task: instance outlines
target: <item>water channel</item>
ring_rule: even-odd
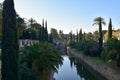
[[[73,57],[63,56],[64,61],[63,59],[63,65],[59,67],[58,72],[54,73],[54,80],[102,80],[97,78],[89,72],[78,60]]]

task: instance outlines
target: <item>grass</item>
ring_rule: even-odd
[[[105,61],[103,60],[98,57],[90,57],[91,59],[97,63],[104,65],[105,65],[112,68],[117,72],[120,74],[120,68],[118,67],[117,66],[117,61],[113,60],[107,60]]]
[[[105,61],[101,59],[98,57],[91,57],[91,59],[98,63],[103,64],[107,66],[113,67],[111,66],[116,66],[116,64],[117,64],[115,60],[107,60]]]
[[[102,64],[107,66],[112,67],[117,65],[117,62],[114,60],[103,60],[98,57],[93,57],[89,56],[91,59],[97,63]],[[83,51],[79,51],[75,49],[72,50],[76,51],[80,52],[79,53],[84,55],[84,52]]]
[[[103,65],[113,68],[115,71],[116,69],[116,72],[120,73],[120,68],[118,67],[117,66],[117,61],[115,60],[110,60],[112,59],[108,60],[103,60],[98,57],[95,57],[87,56],[97,63]],[[73,49],[73,50],[78,52],[84,55],[84,52],[80,51],[78,51],[75,49]]]

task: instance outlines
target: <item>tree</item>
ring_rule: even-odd
[[[80,41],[78,40],[79,38],[78,31],[77,29],[76,36],[76,42]]]
[[[2,37],[2,10],[0,10],[0,40]]]
[[[21,39],[25,39],[38,40],[39,38],[39,32],[31,28],[27,28],[29,29],[25,29],[22,34]],[[37,34],[38,34],[38,35],[37,36]]]
[[[31,17],[28,21],[28,22],[30,26],[30,27],[34,28],[33,24],[36,23],[36,22],[37,21],[32,18]]]
[[[90,32],[88,33],[86,33],[86,39],[89,40],[93,40],[94,38],[93,34]]]
[[[42,22],[41,34],[41,41],[43,41],[43,43],[45,39],[44,36],[44,18]]]
[[[40,24],[39,33],[39,42],[43,40],[41,39],[42,35],[41,37],[42,32],[41,34],[42,30],[41,32],[42,29]]]
[[[82,35],[83,37],[82,33],[82,29],[80,29],[79,34],[79,42],[82,41]]]
[[[71,35],[73,36],[73,40],[72,40],[74,44],[75,42],[76,37],[75,34]]]
[[[18,33],[18,37],[22,36],[23,31],[26,27],[26,24],[24,18],[21,18],[18,14],[16,17],[16,24]]]
[[[2,15],[3,3],[0,3],[0,40],[2,37]]]
[[[73,41],[73,36],[72,31],[69,33],[70,37],[70,43],[74,42]]]
[[[84,31],[83,38],[84,42],[86,39],[86,33]]]
[[[3,4],[3,13],[2,18],[3,16],[2,21],[2,35],[3,33],[2,38],[2,71],[1,69],[2,76],[2,80],[17,80],[19,79],[18,68],[18,52],[19,48],[18,41],[17,31],[16,22],[16,13],[14,7],[14,0],[5,0]]]
[[[44,78],[49,78],[47,77],[49,73],[51,70],[56,71],[60,64],[62,64],[62,60],[63,60],[59,53],[55,50],[53,45],[49,43],[45,42],[44,43],[40,42],[42,43],[31,45],[33,46],[29,46],[25,47],[24,51],[23,49],[23,54],[21,54],[21,58],[22,57],[20,61],[21,61],[22,64],[25,64],[29,67],[28,68],[33,70],[38,75],[40,75],[40,79],[43,80],[49,80],[47,79],[43,79],[43,75],[44,76],[47,76],[45,77]]]
[[[53,38],[51,32],[49,36],[49,41],[47,42],[52,43],[53,43]]]
[[[93,31],[95,32],[93,33],[95,41],[98,41],[99,36],[99,32],[96,30],[97,31]]]
[[[58,33],[56,29],[52,28],[51,27],[51,32],[53,39],[58,39]]]
[[[94,19],[94,24],[92,25],[98,25],[99,27],[99,56],[100,56],[102,49],[103,43],[103,39],[102,28],[102,24],[105,25],[106,25],[106,24],[103,18],[102,17],[98,17]]]
[[[44,33],[45,41],[48,42],[48,36],[47,25],[47,21],[45,21],[45,28]]]
[[[111,17],[108,25],[108,39],[111,38],[112,38],[112,22]]]
[[[59,38],[62,39],[64,38],[64,34],[62,30],[59,30]]]
[[[117,53],[118,51],[117,58],[117,66],[120,67],[120,40],[118,40],[117,45]]]

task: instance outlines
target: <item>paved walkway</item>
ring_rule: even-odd
[[[113,69],[107,66],[99,64],[100,63],[97,63],[90,59],[90,57],[84,55],[79,53],[80,52],[74,51],[76,50],[70,49],[68,47],[68,50],[71,54],[80,59],[85,63],[89,65],[87,66],[89,66],[99,73],[107,79],[110,80],[120,80],[120,73],[118,73]]]

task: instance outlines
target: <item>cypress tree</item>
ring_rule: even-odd
[[[45,41],[48,42],[48,36],[47,25],[47,21],[45,21],[45,29],[44,33],[45,31],[44,38],[45,36]]]
[[[41,34],[42,30],[41,32],[42,29],[40,24],[39,33],[39,43],[42,39],[41,38]]]
[[[111,38],[112,38],[112,22],[111,17],[109,22],[108,29],[108,39]]]
[[[50,34],[49,39],[49,43],[53,43],[53,37],[51,33]]]
[[[84,42],[86,39],[85,37],[86,33],[84,31],[83,38]]]
[[[17,80],[19,79],[18,75],[19,77],[18,72],[18,52],[19,48],[18,41],[17,31],[16,22],[16,13],[14,7],[14,0],[5,0],[3,6],[3,10],[2,14],[3,12],[2,17],[3,15],[2,22],[2,35],[3,33],[2,38],[2,71],[1,69],[2,76],[2,80]]]
[[[70,33],[70,43],[72,43],[73,39],[72,30]]]
[[[78,42],[78,29],[77,31],[76,38],[76,42]]]
[[[79,34],[79,41],[82,41],[82,29],[80,29]]]
[[[73,36],[73,42],[75,42],[75,34],[71,35]]]
[[[45,42],[44,41],[44,18],[42,22],[41,34],[41,41]]]

